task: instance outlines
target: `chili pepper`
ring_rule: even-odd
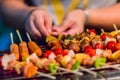
[[[96,59],[94,64],[95,68],[98,68],[104,66],[106,63],[106,58],[102,57]]]
[[[49,71],[52,73],[56,73],[57,71],[57,67],[59,67],[59,64],[57,63],[52,63],[48,65]]]
[[[77,61],[73,64],[72,69],[73,70],[74,70],[78,69],[81,64],[79,64],[81,63]]]

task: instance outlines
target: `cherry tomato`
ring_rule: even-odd
[[[85,51],[86,55],[87,54],[91,57],[95,55],[96,54],[96,50],[91,48],[87,49]]]
[[[109,35],[104,33],[100,36],[103,41],[108,37],[112,37]]]
[[[61,48],[57,48],[54,50],[55,54],[56,55],[57,55],[61,54],[63,50]]]
[[[68,55],[68,50],[66,49],[65,48],[62,52],[62,56]]]
[[[48,50],[44,53],[44,57],[49,58],[49,55],[55,53],[53,51],[49,50]]]
[[[105,46],[101,43],[96,43],[94,47],[96,49],[103,49],[104,47]]]
[[[116,43],[113,41],[109,41],[106,46],[106,48],[112,50],[113,53],[115,51],[115,47],[114,49]]]
[[[115,49],[115,51],[120,50],[120,43],[116,43],[114,47]]]
[[[89,35],[91,33],[95,33],[96,35],[96,33],[95,29],[89,29],[88,31]]]
[[[92,46],[88,45],[86,46],[85,46],[83,51],[85,51],[87,49],[92,49]]]
[[[102,34],[101,37],[102,40],[105,40],[107,36],[106,34]]]

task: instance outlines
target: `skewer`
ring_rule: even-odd
[[[17,29],[16,31],[19,38],[21,42],[23,41],[20,34],[19,30]]]
[[[106,67],[108,67],[118,70],[120,70],[120,68],[118,66],[108,65],[107,63]]]
[[[29,41],[32,41],[30,36],[28,32],[26,32],[26,36],[27,35]]]
[[[37,74],[40,74],[42,76],[53,79],[57,79],[55,78],[57,77],[49,75],[41,72],[37,72]]]
[[[87,32],[90,30],[86,29]]]
[[[12,32],[10,33],[11,43],[13,44],[14,43],[13,36]]]
[[[19,49],[17,44],[15,42],[14,44],[13,35],[11,31],[10,36],[11,42],[10,49],[10,53],[14,54],[17,61],[18,59],[19,61],[20,56],[19,55]]]
[[[84,74],[80,72],[73,71],[60,67],[56,67],[57,69],[68,72],[76,74],[81,76],[82,75]]]
[[[120,70],[120,68],[117,66],[106,64],[102,64],[101,62],[101,66],[102,65],[105,67],[114,68],[112,69]]]
[[[41,74],[39,75],[46,77],[53,79],[57,79],[55,78],[57,77],[49,75],[41,72],[37,71],[37,74]],[[26,32],[26,34],[28,38],[29,41],[32,41],[30,36],[28,32]]]
[[[114,23],[113,26],[116,32],[118,30],[116,25]]]
[[[80,69],[93,75],[96,76],[98,74],[95,72],[90,70],[83,67],[79,67],[79,69]]]
[[[105,33],[104,29],[102,27],[101,32],[104,33]]]

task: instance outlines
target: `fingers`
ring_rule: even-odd
[[[82,26],[76,26],[78,25],[74,26],[76,25],[72,26],[69,30],[66,31],[67,36],[69,33],[69,35],[74,36],[75,34],[83,32],[83,30]]]
[[[74,23],[68,18],[66,18],[63,22],[60,27],[61,31],[65,31],[70,28],[70,25],[71,27]]]
[[[31,30],[33,30],[29,33],[34,34],[32,35],[36,37],[36,38],[40,37],[41,39],[42,35],[41,34],[35,26],[34,20],[33,22],[32,20],[30,21],[31,25]]]
[[[43,36],[41,34],[35,26],[34,21],[34,19],[32,17],[27,23],[25,26],[27,26],[25,28],[27,32],[29,32],[31,36],[35,39],[39,38],[37,37],[41,38]]]
[[[45,24],[46,28],[51,35],[52,31],[52,19],[49,14],[47,14],[44,16],[45,22]]]
[[[45,36],[49,35],[49,33],[47,29],[44,24],[44,16],[36,16],[35,19],[35,25],[39,31],[40,32],[41,32],[43,37],[47,37]]]
[[[61,29],[57,26],[53,26],[52,29],[52,33],[51,34],[56,36],[61,33],[62,33]]]

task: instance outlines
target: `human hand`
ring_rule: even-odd
[[[50,34],[51,33],[52,23],[52,19],[48,13],[42,10],[38,10],[40,9],[33,11],[32,13],[27,20],[25,24],[25,29],[28,33],[29,32],[30,35],[35,39],[39,38],[43,38]]]
[[[77,33],[79,33],[83,32],[84,28],[85,19],[85,15],[83,11],[84,10],[78,9],[76,10],[75,10],[67,14],[63,22],[59,28],[53,27],[53,30],[56,32],[52,33],[55,35],[60,33],[68,35],[69,33],[72,37],[73,36]]]

